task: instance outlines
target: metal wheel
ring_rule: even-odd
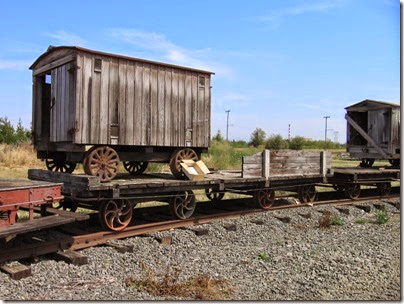
[[[225,193],[223,192],[219,192],[213,189],[205,189],[205,194],[210,201],[215,202],[219,201],[223,199]]]
[[[360,165],[360,167],[367,168],[372,167],[372,166],[374,163],[374,159],[370,159],[364,158],[366,159],[362,159]]]
[[[186,219],[190,217],[191,217],[194,212],[196,206],[196,202],[194,192],[191,190],[187,190],[185,191],[177,192],[174,196],[170,198],[169,203],[170,210],[173,216],[180,219]]]
[[[301,203],[310,203],[315,201],[317,196],[316,190],[314,185],[307,185],[299,187],[298,194],[299,199]]]
[[[259,190],[255,190],[253,198],[255,203],[257,207],[264,209],[268,209],[272,207],[274,203],[275,199],[275,191],[271,189],[263,189]]]
[[[101,182],[106,182],[111,180],[117,175],[119,166],[119,156],[115,150],[107,146],[101,146],[99,147],[92,147],[87,153],[84,158],[83,163],[85,173],[89,175],[96,176],[100,177]]]
[[[50,171],[66,173],[71,173],[75,170],[76,166],[76,163],[70,162],[64,161],[66,160],[56,159],[46,159],[45,161],[47,169]]]
[[[400,167],[400,159],[390,159],[389,162],[392,166],[399,167]]]
[[[378,183],[377,186],[379,192],[381,196],[386,196],[390,194],[391,188],[391,183],[389,182],[386,182],[382,183]]]
[[[175,177],[180,178],[184,177],[185,175],[182,170],[181,164],[182,160],[194,160],[195,162],[199,160],[197,153],[192,149],[190,148],[179,148],[181,149],[176,149],[173,153],[170,160],[170,169],[172,173]]]
[[[135,161],[124,161],[123,164],[124,168],[128,171],[129,174],[134,175],[141,175],[147,169],[148,163],[149,162]]]
[[[357,199],[360,195],[360,184],[346,184],[344,188],[345,188],[345,193],[348,198],[353,199]]]
[[[115,200],[103,201],[100,206],[99,213],[98,213],[100,224],[105,228],[114,231],[120,231],[126,228],[130,222],[132,218],[133,210],[133,205],[131,201],[124,199],[119,200]]]

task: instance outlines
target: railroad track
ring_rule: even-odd
[[[225,200],[216,203],[208,202],[199,202],[194,217],[184,220],[175,220],[171,219],[166,206],[140,208],[136,209],[138,215],[133,219],[138,223],[128,227],[124,230],[119,232],[115,232],[102,230],[96,226],[88,225],[60,226],[57,230],[61,232],[58,239],[46,240],[46,232],[36,233],[29,233],[24,236],[17,236],[16,239],[20,239],[20,245],[17,240],[9,242],[11,245],[4,244],[0,246],[0,263],[35,257],[42,255],[64,251],[73,251],[108,243],[108,242],[119,239],[148,234],[155,232],[204,224],[223,219],[236,219],[241,217],[259,213],[285,209],[330,205],[337,206],[359,204],[366,201],[396,198],[400,196],[399,187],[394,187],[390,195],[386,196],[375,195],[374,189],[367,189],[362,192],[363,197],[353,200],[343,198],[339,199],[330,199],[331,193],[335,198],[335,192],[326,192],[319,195],[319,201],[313,203],[284,205],[285,199],[279,199],[276,205],[268,210],[249,208],[247,206],[252,204],[252,198],[233,199]]]

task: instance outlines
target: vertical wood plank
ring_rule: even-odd
[[[94,68],[92,68],[91,72],[92,76],[91,101],[91,109],[90,114],[91,120],[91,128],[90,139],[91,143],[100,143],[100,112],[101,108],[100,107],[101,85],[101,72],[96,72]],[[94,63],[93,62],[91,66],[94,67]],[[94,62],[95,58],[91,58]]]
[[[57,74],[55,69],[51,71],[51,91],[50,110],[50,142],[54,142],[55,132],[55,118],[56,120],[55,113],[55,109],[54,105],[56,96],[56,76]]]
[[[143,84],[142,88],[143,92],[142,95],[142,102],[143,106],[142,113],[143,117],[142,124],[143,135],[142,133],[142,145],[150,145],[150,130],[151,132],[150,125],[150,64],[143,64]]]
[[[100,134],[99,138],[100,140],[100,144],[108,144],[109,142],[108,138],[109,124],[110,126],[109,117],[109,69],[110,63],[109,59],[103,59],[102,64],[100,84],[101,88],[100,89]]]
[[[59,113],[60,119],[59,124],[58,141],[63,141],[64,139],[64,135],[66,128],[65,111],[67,103],[67,101],[65,97],[66,91],[66,74],[65,76],[66,70],[66,66],[64,65],[59,68],[60,74],[60,78],[61,92],[59,98],[60,98],[59,105]]]
[[[172,69],[170,68],[166,68],[165,71],[165,107],[164,111],[165,109],[164,117],[165,115],[164,136],[164,145],[167,146],[172,146],[173,144],[171,140],[171,136],[172,132],[171,127],[172,115],[171,111],[172,105]]]
[[[83,100],[82,91],[82,87],[83,79],[82,81],[83,65],[83,56],[79,55],[77,57],[77,63],[76,61],[77,68],[75,71],[76,75],[75,96],[75,128],[74,143],[83,143],[82,138],[82,110]]]
[[[263,153],[262,158],[262,162],[263,174],[262,176],[268,179],[270,175],[270,150],[266,149],[261,153]]]
[[[108,142],[111,143],[111,131],[113,127],[111,127],[119,124],[118,118],[118,113],[119,91],[119,83],[118,74],[119,62],[116,58],[111,58],[109,72],[109,115],[108,138]]]
[[[126,116],[125,123],[126,127],[125,141],[124,141],[126,145],[134,145],[133,137],[134,139],[134,106],[135,88],[135,84],[134,79],[135,75],[134,68],[134,63],[128,61],[127,66],[127,80],[126,87],[127,85],[126,98]]]
[[[203,146],[204,128],[204,121],[205,117],[204,113],[205,95],[205,87],[199,86],[199,83],[198,85],[199,89],[198,90],[198,127],[197,142],[197,146]]]
[[[205,75],[205,113],[204,126],[205,126],[204,130],[203,146],[205,147],[209,147],[210,145],[211,129],[210,131],[211,125],[210,123],[211,119],[211,99],[210,92],[211,94],[210,81],[210,75]]]
[[[186,72],[185,79],[185,129],[192,129],[192,87],[191,89],[192,81],[192,77],[190,72]]]
[[[150,95],[150,112],[151,130],[150,137],[149,141],[151,146],[152,144],[154,147],[157,143],[157,128],[158,122],[157,101],[157,87],[158,89],[157,82],[158,78],[157,77],[158,71],[158,67],[154,65],[151,66],[150,86],[151,90]]]
[[[91,118],[90,114],[91,110],[92,80],[91,73],[92,75],[92,63],[93,61],[91,57],[83,56],[83,82],[82,87],[83,101],[82,114],[83,112],[82,138],[82,142],[86,144],[90,144]]]
[[[174,146],[178,146],[179,144],[179,124],[178,126],[179,118],[179,114],[178,116],[179,111],[178,90],[179,84],[178,86],[179,79],[178,70],[174,69],[173,68],[172,81],[172,96],[171,119],[172,117],[171,126],[172,138],[171,140]]]
[[[157,125],[157,138],[156,143],[159,147],[164,145],[164,138],[165,132],[164,128],[165,124],[165,68],[163,67],[159,67],[158,70],[158,92],[157,103],[158,111],[157,109],[158,114]]]
[[[192,130],[193,128],[192,137],[192,145],[197,147],[198,143],[197,137],[198,135],[198,84],[197,75],[196,73],[192,73],[191,79],[191,83],[192,91],[191,90],[192,98]]]
[[[179,103],[178,110],[177,114],[178,114],[179,121],[178,125],[179,131],[179,136],[178,145],[181,146],[185,146],[185,110],[186,112],[185,105],[185,72],[180,70],[179,73],[178,97]]]
[[[126,87],[127,79],[127,72],[126,74],[127,66],[127,61],[125,60],[120,59],[119,62],[119,91],[118,108],[119,130],[119,138],[118,143],[121,144],[125,144],[126,130],[125,131],[126,123],[126,93],[127,85]]]
[[[144,106],[143,105],[143,67],[142,63],[136,63],[135,78],[135,90],[134,113],[134,134],[133,141],[134,145],[141,145],[142,141],[145,137],[145,131],[142,124],[145,119],[143,113]]]
[[[71,134],[69,131],[71,127],[70,122],[70,118],[72,114],[71,109],[72,111],[72,107],[70,95],[71,77],[70,79],[71,74],[69,71],[71,64],[69,63],[65,65],[65,70],[64,74],[65,80],[65,106],[64,110],[65,128],[63,132],[63,141],[71,141]]]

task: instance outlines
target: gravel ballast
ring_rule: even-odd
[[[232,293],[223,295],[223,299],[246,300],[400,300],[400,212],[387,200],[374,202],[384,205],[391,220],[384,224],[375,223],[378,210],[373,207],[369,213],[352,206],[340,207],[349,211],[343,212],[334,207],[326,206],[298,208],[261,213],[235,220],[223,220],[204,225],[171,230],[114,242],[134,246],[134,252],[119,253],[113,247],[100,246],[79,251],[88,257],[89,263],[80,267],[44,258],[31,265],[33,276],[19,280],[12,280],[6,273],[0,273],[0,299],[7,300],[142,300],[187,299],[178,294],[159,296],[146,292],[142,286],[128,286],[124,283],[128,278],[143,279],[145,265],[159,279],[170,269],[180,269],[179,280],[183,281],[201,274],[214,279],[224,279]],[[329,210],[331,219],[343,225],[332,225],[327,228],[318,228],[319,220]],[[167,235],[172,238],[172,245],[161,244],[157,239]],[[207,235],[197,236],[192,229],[203,228],[209,230]],[[225,224],[236,224],[236,232],[225,229]],[[289,224],[281,221],[285,216],[290,218]]]

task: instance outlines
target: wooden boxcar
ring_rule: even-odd
[[[180,164],[182,159],[200,160],[201,153],[206,152],[210,144],[211,94],[211,72],[125,56],[112,54],[71,46],[50,47],[29,67],[33,72],[33,143],[39,158],[44,159],[49,170],[72,173],[78,163],[83,163],[86,174],[100,176],[104,182],[113,179],[117,173],[119,161],[123,161],[126,169],[132,174],[141,174],[146,169],[148,162],[169,162],[172,173],[178,177],[183,176]]]
[[[400,105],[395,104],[382,101],[376,101],[367,99],[346,108],[347,112],[345,116],[347,123],[347,150],[351,156],[362,160],[360,165],[363,167],[371,167],[376,159],[384,159],[389,160],[392,165],[396,166],[400,166]]]

